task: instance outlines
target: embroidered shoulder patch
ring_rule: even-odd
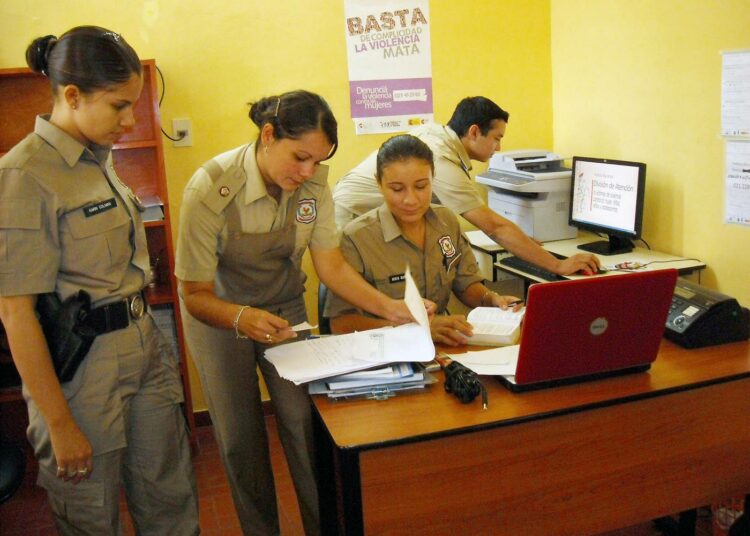
[[[446,235],[438,239],[439,244],[444,257],[449,258],[453,257],[456,253],[456,249],[452,241],[450,236]]]
[[[296,213],[296,222],[308,224],[315,220],[317,216],[316,199],[302,199],[298,201],[298,205]]]

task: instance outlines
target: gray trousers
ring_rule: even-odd
[[[46,489],[58,531],[63,535],[122,535],[119,507],[120,483],[124,488],[129,509],[138,535],[199,535],[197,496],[185,420],[179,405],[182,400],[181,384],[176,358],[150,316],[146,316],[124,329],[99,336],[72,380],[62,387],[76,422],[91,443],[94,451],[93,470],[89,478],[75,485],[55,477],[57,464],[51,446],[48,429],[33,400],[27,399],[30,421],[28,436],[39,461],[38,483]]]
[[[182,309],[186,340],[200,377],[222,459],[229,482],[236,509],[244,535],[274,535],[280,533],[275,489],[256,366],[260,367],[273,403],[280,437],[294,484],[306,534],[315,535],[320,533],[317,487],[313,464],[313,448],[311,403],[305,386],[298,386],[279,377],[274,366],[262,356],[267,346],[247,339],[236,339],[234,331],[213,328],[192,317],[183,305]],[[293,305],[269,311],[288,320],[292,326],[307,319],[302,298]]]

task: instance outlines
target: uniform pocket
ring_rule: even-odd
[[[12,254],[16,247],[22,245],[28,248],[29,240],[34,238],[38,233],[29,233],[24,231],[38,231],[41,226],[41,200],[15,199],[2,199],[0,203],[0,272],[9,272],[13,268],[9,265]]]
[[[75,485],[58,478],[47,470],[40,470],[37,483],[47,490],[53,511],[69,525],[87,534],[109,534],[112,530],[109,511],[105,500],[106,491],[104,483],[85,479]]]
[[[109,257],[110,266],[124,264],[128,262],[132,253],[130,241],[130,220],[122,208],[117,207],[86,218],[85,209],[79,209],[64,216],[63,238],[64,244],[63,250],[66,258],[64,264],[68,266],[76,266],[78,270],[90,273],[94,273],[101,270],[101,261],[103,257]]]

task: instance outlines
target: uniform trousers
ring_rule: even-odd
[[[266,346],[248,339],[237,339],[233,330],[218,329],[208,326],[191,316],[183,305],[183,319],[185,323],[185,336],[198,371],[242,530],[245,535],[279,535],[277,503],[258,377],[256,366],[261,370],[273,403],[279,433],[295,488],[306,535],[316,535],[320,533],[317,487],[313,463],[314,458],[311,403],[305,386],[297,386],[279,376],[274,366],[263,357]],[[301,297],[291,303],[264,309],[285,319],[292,325],[306,320],[304,302]]]
[[[182,393],[177,358],[148,314],[124,329],[99,336],[71,381],[61,385],[76,422],[93,446],[93,472],[76,485],[56,477],[57,466],[46,424],[33,400],[26,396],[30,420],[28,436],[39,461],[38,484],[46,489],[58,531],[62,535],[114,535],[123,533],[119,515],[119,494],[121,482],[125,490],[128,507],[138,535],[199,535],[197,494],[184,415],[181,410]]]

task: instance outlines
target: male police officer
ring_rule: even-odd
[[[594,255],[583,253],[561,260],[554,257],[528,236],[515,224],[488,208],[476,188],[470,173],[472,159],[486,163],[499,147],[506,130],[509,114],[488,98],[479,96],[464,98],[457,106],[447,125],[425,124],[409,132],[425,142],[434,153],[435,172],[433,182],[434,202],[444,205],[463,217],[510,252],[549,271],[562,275],[578,272],[595,273],[600,263]],[[382,204],[383,199],[375,179],[377,150],[339,180],[334,189],[333,196],[336,207],[336,223],[341,230],[349,221]]]

